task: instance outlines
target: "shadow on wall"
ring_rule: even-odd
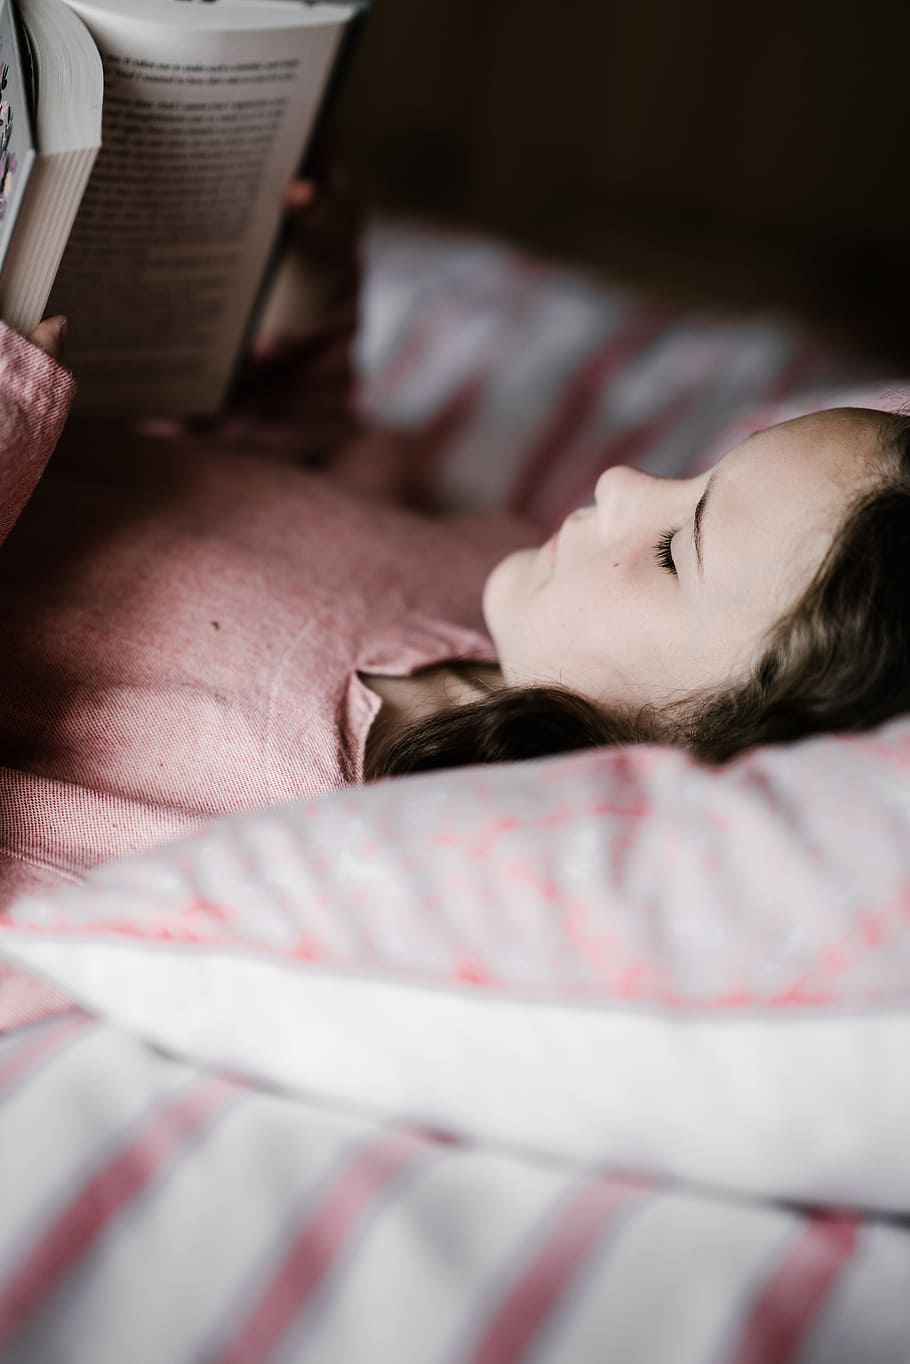
[[[694,301],[785,306],[849,330],[853,339],[898,359],[910,359],[910,336],[904,322],[910,300],[910,206],[903,141],[910,137],[910,117],[905,96],[910,7],[844,0],[837,5],[776,0],[749,8],[711,0],[494,0],[375,0],[338,113],[337,135],[374,208],[494,233],[538,251]]]

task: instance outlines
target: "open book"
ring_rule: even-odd
[[[65,359],[78,381],[77,410],[101,416],[178,417],[213,415],[222,407],[264,304],[281,234],[286,190],[301,164],[358,4],[305,4],[295,0],[0,0],[0,319],[26,336],[44,315],[64,313],[72,320]]]

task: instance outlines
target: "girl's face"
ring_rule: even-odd
[[[658,704],[698,689],[743,679],[759,657],[766,632],[798,601],[820,564],[852,501],[876,479],[883,416],[870,410],[842,408],[788,421],[753,435],[727,454],[710,473],[677,481],[623,467],[608,468],[596,483],[595,505],[570,513],[554,537],[540,548],[513,552],[495,567],[484,586],[483,610],[506,684],[557,682],[602,703]]]

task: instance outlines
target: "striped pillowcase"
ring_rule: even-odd
[[[771,317],[742,318],[715,311],[668,305],[566,267],[545,263],[491,239],[377,223],[367,236],[357,363],[360,409],[368,424],[399,438],[408,464],[407,486],[417,503],[455,509],[491,509],[526,516],[548,531],[591,495],[599,472],[613,464],[634,464],[656,474],[680,476],[702,468],[709,448],[719,458],[718,433],[757,407],[768,407],[809,392],[820,407],[837,388],[877,380],[866,359],[798,325]]]

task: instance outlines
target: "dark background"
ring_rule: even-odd
[[[910,195],[906,184],[910,127],[910,5],[872,3],[788,4],[775,0],[747,9],[711,0],[376,0],[359,36],[331,130],[371,209],[496,234],[539,253],[692,302],[784,307],[846,333],[854,342],[910,366]]]

